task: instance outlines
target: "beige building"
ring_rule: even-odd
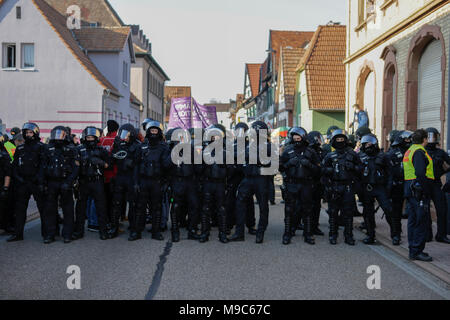
[[[346,90],[346,127],[353,121],[354,114],[352,107],[355,103],[364,106],[369,116],[370,126],[380,138],[380,142],[384,145],[387,134],[393,129],[397,130],[435,127],[441,132],[442,142],[447,141],[448,119],[447,105],[448,97],[448,63],[450,40],[450,4],[446,0],[348,0],[347,56],[345,60],[347,77]]]

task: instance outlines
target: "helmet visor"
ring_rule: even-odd
[[[439,143],[440,138],[438,133],[433,132],[429,132],[428,135],[428,143],[434,143],[432,144]]]
[[[123,141],[129,140],[131,136],[131,132],[127,130],[122,129],[121,131],[120,129],[119,135],[119,139]]]
[[[161,131],[163,130],[162,126],[160,122],[151,120],[152,121],[147,122],[145,125],[145,131],[146,131],[151,128],[157,128],[161,130]]]
[[[100,133],[98,129],[93,127],[89,127],[85,129],[84,134],[85,137],[89,136],[93,136],[99,138],[100,138]]]
[[[52,130],[50,137],[50,140],[65,140],[67,136],[67,135],[66,131],[61,129],[56,129],[58,130]]]
[[[39,132],[39,129],[37,125],[33,123],[25,123],[22,129],[23,130],[29,130],[36,134]]]

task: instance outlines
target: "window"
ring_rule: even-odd
[[[22,44],[22,57],[21,62],[22,60],[22,65],[21,67],[25,69],[28,68],[34,68],[35,64],[34,63],[34,44]]]
[[[128,85],[128,63],[124,61],[123,64],[123,83],[126,85]]]
[[[122,126],[123,122],[123,115],[124,114],[120,113],[120,122],[119,122]]]
[[[17,19],[21,19],[21,8],[22,7],[18,6],[16,8],[16,17]]]
[[[16,68],[16,45],[14,44],[4,44],[3,47],[3,68]]]

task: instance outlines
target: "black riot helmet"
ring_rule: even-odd
[[[361,140],[362,150],[364,152],[370,156],[374,155],[380,151],[379,147],[378,140],[376,136],[372,134],[368,134],[363,136]]]
[[[163,139],[163,126],[160,122],[156,121],[150,121],[146,123],[145,129],[146,133],[146,137],[151,145],[153,144],[153,145],[159,142]],[[155,134],[151,133],[151,129],[156,129],[159,131]]]
[[[141,126],[142,124],[142,129],[145,131],[147,131],[147,124],[150,122],[154,121],[154,120],[150,118],[146,118],[142,123]]]
[[[330,141],[331,146],[336,149],[344,149],[348,144],[348,137],[346,131],[341,129],[337,129],[332,133]],[[344,138],[344,141],[342,142],[338,142],[337,139],[339,138]]]
[[[68,137],[70,138],[70,134],[67,132],[67,128],[62,126],[57,126],[51,130],[50,137],[50,142],[53,142],[57,144],[61,144],[65,142],[69,142]]]
[[[388,136],[386,137],[387,141],[390,143],[391,146],[393,144],[397,137],[401,132],[402,131],[395,130],[391,130],[393,131],[389,132]]]
[[[212,138],[215,137],[219,137],[219,139],[225,139],[226,132],[226,128],[223,125],[219,124],[215,124],[210,126],[205,130],[205,133],[208,141],[212,141]]]
[[[39,140],[40,130],[37,124],[30,122],[26,123],[25,123],[22,128],[22,134],[24,138],[26,141],[35,140]],[[33,137],[27,137],[26,132],[29,130],[33,132]]]
[[[85,145],[90,148],[94,148],[98,143],[100,139],[101,135],[101,133],[99,129],[95,127],[89,126],[91,127],[87,127],[83,130],[81,138],[81,143]],[[88,141],[86,138],[88,137],[92,137],[95,139],[91,141]]]
[[[406,130],[400,132],[392,144],[392,147],[398,147],[405,151],[410,147],[412,142],[411,137],[412,139],[413,132]]]
[[[135,128],[130,124],[123,124],[119,129],[117,136],[121,141],[126,141],[127,143],[131,143],[135,141],[137,137],[137,133]]]
[[[426,130],[428,134],[428,144],[431,144],[436,145],[440,143],[440,135],[439,131],[435,128],[431,127],[432,128],[427,128]]]
[[[0,147],[4,145],[7,142],[11,140],[10,136],[7,133],[3,134],[0,133]]]
[[[303,139],[301,140],[306,140],[308,134],[305,129],[304,129],[301,127],[294,127],[289,131],[289,135],[292,140],[294,135],[298,135]]]
[[[323,145],[325,143],[323,135],[320,132],[316,131],[312,131],[308,133],[307,138],[308,142],[311,147],[319,147]]]
[[[236,138],[241,138],[245,137],[246,132],[250,129],[249,128],[247,124],[242,122],[241,122],[237,124],[234,129],[234,134]]]
[[[367,127],[362,127],[358,129],[355,134],[356,136],[357,141],[361,141],[362,138],[366,135],[371,134],[371,130]]]
[[[335,130],[339,130],[339,127],[337,126],[330,126],[327,131],[327,139],[330,140],[331,140],[332,135]]]
[[[257,131],[258,133],[261,130],[268,130],[268,128],[267,124],[262,121],[254,121],[256,122],[252,123],[251,128]]]
[[[10,133],[13,137],[18,134],[22,133],[21,129],[17,127],[15,127],[11,129],[10,132]]]

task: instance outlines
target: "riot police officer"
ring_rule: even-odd
[[[86,127],[82,133],[81,144],[78,148],[80,160],[79,181],[79,198],[77,202],[76,209],[75,226],[72,238],[74,240],[83,238],[85,223],[88,197],[92,197],[94,200],[99,226],[99,235],[101,240],[106,240],[109,238],[107,225],[109,221],[107,216],[104,183],[104,170],[110,166],[110,161],[108,151],[102,147],[98,146],[99,141],[101,134],[100,130],[94,127]]]
[[[137,200],[136,217],[131,221],[129,241],[140,239],[145,226],[145,220],[147,205],[150,201],[152,216],[152,238],[158,240],[164,240],[163,236],[160,230],[162,215],[162,209],[163,193],[161,180],[167,168],[169,167],[170,155],[168,145],[162,141],[163,139],[162,124],[157,121],[148,121],[146,124],[146,138],[144,143],[138,146],[135,156],[134,181],[134,188],[137,195]]]
[[[324,143],[322,147],[325,155],[333,151],[332,148],[331,143],[331,139],[334,131],[336,130],[340,130],[339,127],[332,125],[334,126],[330,126],[327,130],[327,140],[325,144]]]
[[[58,203],[59,196],[64,218],[62,234],[65,243],[71,243],[74,221],[74,211],[73,188],[74,182],[77,177],[80,163],[78,157],[78,152],[75,146],[71,145],[67,138],[69,135],[65,127],[57,126],[51,131],[50,138],[50,142],[47,148],[43,164],[44,168],[44,178],[46,182],[48,190],[46,205],[43,220],[46,230],[46,236],[44,239],[44,243],[48,244],[54,241],[57,233]]]
[[[136,199],[134,176],[136,153],[140,145],[137,139],[137,130],[130,124],[123,124],[120,128],[113,144],[111,162],[117,166],[117,173],[115,179],[113,194],[113,200],[111,224],[110,234],[110,238],[114,238],[118,236],[119,232],[119,226],[122,210],[126,205],[127,201],[129,206],[128,217],[131,226],[134,224]]]
[[[12,168],[9,154],[6,151],[3,146],[6,140],[4,135],[0,135],[0,229],[4,229],[6,231],[8,227],[7,203],[8,201],[10,186],[11,184]]]
[[[180,238],[179,227],[177,219],[182,216],[183,210],[187,209],[188,215],[188,240],[199,240],[200,238],[196,230],[199,219],[199,189],[196,176],[198,175],[197,166],[194,166],[194,154],[195,150],[189,131],[185,130],[175,130],[172,134],[171,140],[182,142],[177,144],[172,151],[169,171],[174,202],[171,213],[172,227],[172,242],[178,242]]]
[[[254,131],[254,137],[245,149],[244,160],[244,164],[240,166],[244,177],[238,188],[236,206],[237,210],[236,217],[236,227],[235,232],[229,241],[245,241],[244,228],[247,211],[247,203],[255,194],[259,205],[260,217],[256,234],[256,243],[261,244],[264,238],[264,234],[267,227],[269,214],[268,197],[269,182],[267,174],[265,176],[262,168],[270,166],[270,163],[262,164],[262,146],[266,147],[269,156],[271,156],[271,145],[267,142],[268,128],[264,122],[260,121],[256,121],[251,125]],[[256,164],[250,163],[250,154],[256,156]]]
[[[313,203],[312,226],[312,231],[314,235],[324,236],[324,234],[319,227],[319,222],[321,210],[321,201],[324,195],[324,190],[323,185],[319,176],[313,179]],[[317,131],[312,131],[308,134],[307,139],[310,147],[314,150],[318,156],[321,163],[325,157],[325,153],[322,148],[322,146],[325,142],[323,137],[321,133]]]
[[[410,205],[410,211],[408,217],[408,228],[409,258],[412,260],[417,260],[429,262],[434,259],[424,252],[427,236],[427,231],[429,224],[428,219],[431,193],[434,176],[433,160],[427,152],[425,148],[428,142],[428,134],[423,128],[415,131],[411,137],[412,145],[405,154],[403,162],[404,167],[405,187],[404,185],[405,196]]]
[[[338,230],[337,218],[340,210],[343,214],[345,226],[344,232],[345,242],[349,245],[354,245],[355,241],[353,237],[353,214],[355,206],[355,202],[354,182],[359,176],[361,168],[361,164],[358,156],[352,149],[348,147],[348,138],[346,132],[340,129],[334,131],[331,138],[331,146],[336,150],[327,154],[322,162],[322,170],[325,181],[325,190],[326,196],[329,206],[329,223],[330,227],[329,240],[332,245],[337,244]]]
[[[363,199],[363,214],[365,223],[367,230],[367,237],[362,241],[366,244],[373,244],[376,242],[375,231],[375,214],[374,203],[376,199],[383,210],[391,229],[391,237],[393,245],[400,245],[401,237],[401,216],[397,212],[393,212],[391,203],[388,199],[392,189],[392,169],[390,160],[388,156],[380,150],[376,136],[372,134],[367,134],[361,140],[362,149],[359,154],[363,167],[363,172],[361,180]]]
[[[435,178],[432,184],[431,196],[436,210],[437,220],[437,233],[435,238],[437,242],[450,244],[450,240],[447,236],[448,231],[447,228],[447,204],[446,197],[442,189],[442,185],[441,178],[445,173],[449,172],[449,169],[445,170],[444,167],[444,162],[447,166],[450,166],[450,156],[444,151],[437,147],[440,142],[440,132],[435,128],[428,128],[426,130],[428,134],[428,142],[426,149],[433,161],[434,177]],[[432,239],[433,235],[431,227],[431,216],[429,220],[429,231],[428,240]]]
[[[294,217],[296,203],[299,198],[301,208],[303,212],[304,228],[304,239],[306,243],[313,245],[315,242],[313,235],[313,191],[314,179],[318,179],[320,172],[320,158],[312,148],[308,147],[307,133],[302,127],[295,127],[290,132],[290,137],[293,142],[284,150],[280,160],[280,171],[286,172],[286,189],[285,220],[285,229],[283,237],[283,244],[287,245],[291,242],[292,232],[292,222],[297,220]]]
[[[213,210],[217,212],[217,217],[219,229],[219,241],[223,243],[228,243],[228,239],[226,235],[226,221],[225,198],[227,171],[225,143],[225,138],[226,130],[222,125],[216,124],[207,128],[205,133],[208,144],[217,141],[222,145],[209,151],[208,145],[203,151],[204,162],[202,170],[203,183],[202,194],[203,203],[201,219],[201,231],[200,242],[205,242],[209,240],[210,223]],[[210,161],[209,165],[207,161]]]
[[[16,219],[16,225],[15,234],[6,241],[10,242],[23,240],[23,233],[27,215],[27,211],[29,200],[32,194],[36,202],[41,218],[41,222],[44,214],[45,198],[45,188],[43,178],[43,160],[45,156],[45,148],[44,144],[40,142],[40,131],[38,126],[34,123],[25,123],[22,129],[22,134],[25,140],[25,143],[17,147],[14,157],[13,166],[13,175],[15,182],[16,205],[15,209]],[[41,225],[41,233],[44,238],[46,233],[42,222]]]
[[[237,164],[228,167],[227,174],[226,206],[227,218],[227,234],[233,228],[236,222],[236,201],[237,189],[243,178],[242,173],[238,168]],[[248,124],[240,122],[234,127],[235,142],[234,147],[235,161],[237,158],[237,152],[243,152],[243,150],[238,150],[238,139],[241,141],[245,141],[244,150],[248,143],[248,138],[246,135],[249,129]],[[252,197],[247,202],[246,226],[249,234],[254,235],[256,234],[255,224],[256,225],[254,201]]]
[[[389,151],[386,153],[390,161],[392,176],[392,188],[390,196],[392,207],[392,216],[401,217],[404,203],[404,183],[403,158],[405,153],[410,146],[410,139],[413,132],[407,131],[400,131],[396,134],[389,134],[389,140],[391,141]],[[399,230],[401,235],[401,223],[397,222]]]

